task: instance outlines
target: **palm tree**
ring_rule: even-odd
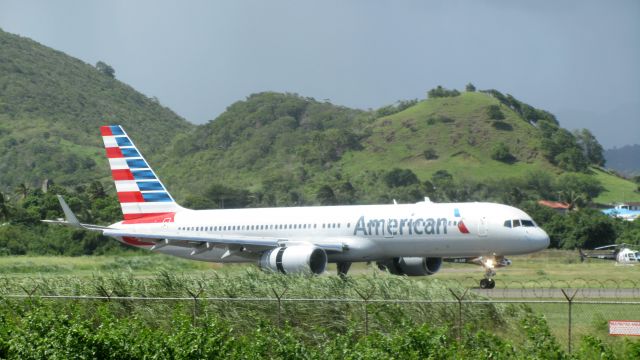
[[[9,218],[9,207],[5,199],[5,198],[1,191],[0,194],[0,219],[3,219],[8,220]]]
[[[26,183],[20,183],[20,184],[16,186],[15,190],[16,194],[20,195],[22,199],[25,199],[27,196],[29,192],[29,188],[24,184]]]

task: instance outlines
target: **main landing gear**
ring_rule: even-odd
[[[337,272],[339,277],[343,279],[345,279],[348,271],[349,270],[352,263],[350,262],[337,262]]]

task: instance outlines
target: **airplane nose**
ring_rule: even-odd
[[[537,229],[527,232],[526,238],[531,251],[538,251],[546,249],[550,243],[550,239],[548,235],[544,230],[540,228],[535,228]]]
[[[550,239],[547,233],[542,229],[538,228],[537,232],[533,237],[532,241],[533,240],[538,248],[538,250],[542,250],[547,248],[550,244]]]

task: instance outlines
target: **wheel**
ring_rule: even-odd
[[[481,279],[480,282],[480,288],[482,289],[488,289],[490,284],[488,279]]]
[[[492,279],[488,279],[488,289],[492,289],[495,288],[495,281]]]

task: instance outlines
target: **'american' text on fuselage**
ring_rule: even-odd
[[[445,217],[436,219],[432,218],[402,219],[371,219],[367,222],[362,215],[357,222],[353,234],[358,236],[360,232],[363,236],[380,235],[404,235],[406,230],[406,235],[422,235],[447,234],[447,227],[448,221]]]

